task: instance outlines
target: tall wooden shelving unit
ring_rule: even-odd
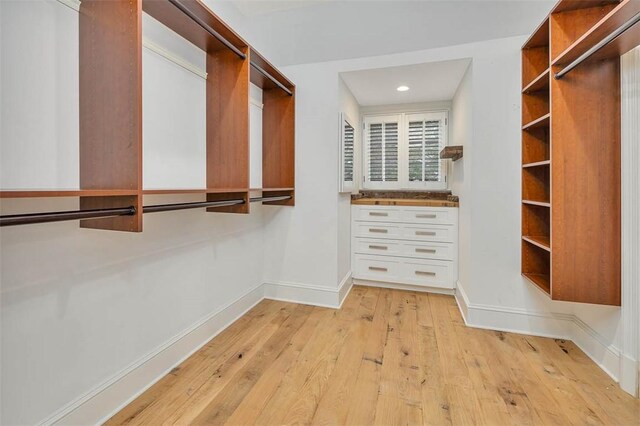
[[[80,75],[80,190],[1,190],[0,198],[79,197],[81,210],[134,206],[136,215],[82,220],[81,227],[136,232],[142,231],[143,199],[145,195],[202,194],[209,201],[241,199],[246,202],[232,206],[207,208],[213,212],[250,213],[249,191],[258,191],[267,196],[289,195],[288,200],[265,203],[294,206],[295,131],[295,86],[199,0],[82,0],[79,19]],[[206,114],[206,188],[180,189],[144,189],[142,179],[142,15],[143,11],[207,53]],[[263,188],[249,189],[249,85],[251,81],[264,89],[263,146]],[[287,88],[288,94],[265,77],[256,75],[253,63],[267,71],[270,77]],[[182,8],[188,9],[190,16]]]
[[[620,56],[640,43],[640,25],[635,25],[559,79],[555,75],[640,11],[640,2],[632,0],[615,1],[561,0],[522,48],[522,273],[526,278],[554,300],[611,305],[620,305],[620,75]]]

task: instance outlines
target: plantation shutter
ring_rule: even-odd
[[[367,187],[389,187],[396,186],[399,178],[399,148],[401,115],[394,115],[391,116],[366,117],[365,120],[365,180],[369,183]]]
[[[409,114],[406,117],[406,126],[407,136],[406,153],[408,157],[408,181],[410,186],[425,186],[423,183],[444,181],[444,175],[439,154],[446,144],[447,120],[446,113],[438,112],[439,113]]]
[[[354,128],[350,124],[345,121],[344,124],[344,138],[343,175],[343,182],[353,182],[354,166]]]

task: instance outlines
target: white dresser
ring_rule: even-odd
[[[366,205],[352,205],[352,270],[354,279],[401,284],[442,289],[454,289],[457,280],[458,232],[458,209],[454,207],[413,207]]]

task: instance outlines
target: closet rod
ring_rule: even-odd
[[[290,196],[273,196],[271,197],[255,197],[250,199],[250,202],[269,202],[282,201],[287,200],[293,198]]]
[[[624,24],[611,33],[564,68],[554,75],[555,79],[560,79],[587,59],[596,52],[610,43],[634,25],[640,20],[640,13],[638,13],[631,18]]]
[[[235,199],[233,200],[226,200],[212,201],[198,202],[180,203],[159,205],[145,206],[143,208],[143,213],[150,213],[180,210],[210,207],[220,207],[231,206],[245,203],[244,199]]]
[[[261,67],[253,62],[249,62],[251,63],[249,64],[262,74],[275,84],[281,89],[286,92],[289,96],[293,96],[293,93],[285,86],[281,83],[265,70]]]
[[[0,216],[0,227],[5,226],[21,225],[72,220],[83,219],[90,219],[133,215],[137,212],[134,206],[130,207],[71,211],[49,212],[44,213],[22,214]]]
[[[101,209],[70,211],[9,215],[0,216],[0,227],[7,226],[32,224],[83,219],[92,219],[122,216],[130,216],[136,214],[136,208],[132,206],[127,206],[129,207]],[[211,207],[222,207],[242,204],[246,201],[240,199],[226,200],[199,202],[170,204],[146,206],[143,207],[143,213],[149,213],[189,209]]]
[[[52,212],[26,214],[8,215],[0,216],[0,227],[8,226],[43,223],[73,220],[84,219],[92,219],[122,216],[130,216],[136,214],[136,209],[133,205],[129,207],[85,210]],[[232,206],[246,203],[241,199],[236,199],[232,200],[225,200],[183,203],[143,206],[143,213],[151,213],[199,208]],[[271,197],[256,197],[249,200],[252,202],[267,202],[280,201],[291,199],[291,196],[275,196]]]
[[[185,6],[181,2],[180,0],[167,0],[172,4],[210,34],[224,45],[239,57],[244,60],[246,59],[246,55],[230,42]]]

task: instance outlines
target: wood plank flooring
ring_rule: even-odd
[[[584,425],[589,424],[640,425],[640,402],[625,393],[572,342],[469,328],[465,326],[453,298],[448,296],[355,286],[340,310],[264,300],[108,421],[108,425],[223,424],[405,425],[409,424],[452,425]]]

